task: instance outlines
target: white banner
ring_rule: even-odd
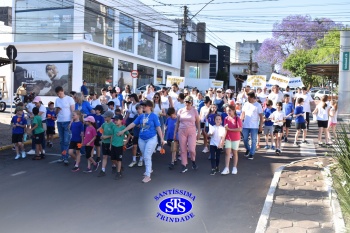
[[[217,88],[215,89],[222,88],[223,88],[223,81],[213,80],[215,79],[210,79],[209,87],[210,86],[212,88]]]
[[[168,76],[167,79],[166,83],[166,87],[170,87],[175,83],[177,84],[179,88],[183,89],[185,85],[185,77],[172,76]]]
[[[266,75],[248,75],[247,81],[247,85],[249,85],[249,86],[254,88],[255,87],[260,87],[262,88],[266,86]]]
[[[303,87],[304,85],[301,79],[301,77],[293,77],[295,78],[290,78],[289,83],[290,84],[288,84],[290,88]]]
[[[285,76],[273,73],[272,73],[271,77],[269,81],[269,84],[276,85],[277,85],[282,88],[286,88],[289,84],[290,77],[289,79],[289,77],[285,77]]]

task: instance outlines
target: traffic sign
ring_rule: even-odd
[[[6,49],[6,53],[8,57],[10,60],[14,60],[17,56],[17,50],[15,46],[11,45],[9,45]]]
[[[139,73],[138,72],[137,70],[133,70],[131,71],[131,75],[133,78],[137,78]]]

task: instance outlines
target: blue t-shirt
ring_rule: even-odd
[[[304,113],[303,106],[297,106],[295,109],[294,114],[297,115],[303,113]],[[303,115],[299,116],[298,115],[295,119],[295,123],[305,123],[305,119]]]
[[[236,113],[237,117],[240,117],[241,113],[241,110],[236,110]]]
[[[81,105],[77,103],[75,105],[75,110],[78,110],[84,114],[88,115],[89,114],[91,113],[92,108],[90,103],[86,101],[83,101]]]
[[[275,111],[277,110],[274,108],[268,109],[270,108],[266,108],[264,111],[264,115],[266,119],[268,119],[271,114]],[[271,120],[266,120],[268,121],[264,121],[264,125],[267,126],[273,126],[273,122]]]
[[[218,114],[215,113],[211,113],[213,114],[209,114],[207,118],[208,123],[213,126],[215,125],[215,116]]]
[[[12,125],[18,123],[21,125],[25,125],[27,124],[27,120],[23,117],[23,114],[22,117],[19,117],[16,115],[12,117],[11,123]],[[17,126],[13,128],[12,129],[12,134],[24,134],[24,128]]]
[[[81,133],[84,132],[84,124],[82,122],[78,121],[79,122],[72,122],[70,129],[72,134],[71,139],[72,142],[82,142],[82,140]]]
[[[139,125],[135,125],[135,127],[133,129],[133,136],[135,137],[139,137],[140,131],[141,127],[140,129],[140,123]],[[135,115],[134,119],[135,117],[135,119],[139,116],[141,115]]]
[[[225,112],[224,111],[221,115],[222,121],[222,126],[224,126],[224,122],[225,118],[229,115]]]
[[[81,91],[85,97],[86,96],[88,95],[88,90],[86,86],[84,85],[82,85],[81,87]]]
[[[174,133],[177,120],[177,118],[174,119],[170,117],[168,117],[165,124],[167,127],[167,140],[174,140]],[[177,136],[176,136],[177,138],[179,137]]]
[[[139,137],[144,140],[147,140],[153,137],[157,134],[156,127],[159,127],[160,125],[159,119],[157,115],[153,113],[149,113],[151,114],[143,114],[137,117],[133,123],[136,125],[141,124],[141,128],[140,132]]]
[[[214,99],[213,104],[217,105],[217,111],[219,112],[223,112],[223,107],[224,103],[223,99]]]
[[[52,110],[52,111],[48,109],[47,108],[46,116],[46,120],[47,126],[52,127],[56,126],[55,125],[55,121],[57,118],[55,110]]]
[[[205,105],[203,100],[200,100],[198,104],[198,113],[200,113],[201,108]]]
[[[97,130],[98,129],[99,129],[105,121],[104,122],[104,117],[101,116],[103,115],[90,114],[90,116],[93,116],[95,120]],[[97,134],[98,136],[102,136],[101,132],[98,131]]]
[[[282,109],[286,116],[290,114],[291,113],[293,113],[294,107],[292,103],[290,102],[286,103],[283,103],[283,109]],[[292,119],[292,115],[286,118],[287,119],[291,120]]]
[[[123,100],[123,95],[122,94],[118,94],[118,96],[117,97],[120,102],[120,106],[118,107],[122,107],[123,102],[122,104]]]

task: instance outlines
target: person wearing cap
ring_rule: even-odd
[[[23,136],[26,130],[26,127],[27,121],[23,115],[23,107],[17,106],[16,109],[16,115],[13,116],[11,121],[12,131],[12,143],[15,144],[16,155],[15,160],[19,159],[22,155],[22,159],[26,157],[26,154],[24,148],[23,140]]]
[[[108,158],[111,154],[111,139],[113,135],[113,129],[115,125],[112,120],[113,116],[114,118],[114,113],[109,111],[107,111],[101,116],[103,116],[105,121],[102,125],[98,130],[102,133],[101,140],[102,138],[102,152],[103,158],[102,163],[102,167],[98,177],[102,177],[106,175],[106,169]],[[112,173],[116,172],[113,168]]]
[[[212,103],[211,98],[210,100],[209,96],[205,96],[204,101],[204,106],[201,108],[199,116],[200,121],[200,125],[204,141],[204,148],[202,152],[204,153],[208,153],[209,152],[208,143],[208,138],[207,133],[205,129],[206,129],[206,120],[209,113],[210,107],[210,106]]]
[[[141,125],[141,128],[139,136],[139,146],[144,158],[144,161],[146,170],[144,174],[144,177],[142,181],[144,183],[151,181],[152,165],[152,155],[156,148],[157,144],[157,132],[161,140],[162,147],[165,143],[162,132],[160,127],[160,123],[157,115],[152,112],[153,104],[152,100],[147,100],[141,103],[144,107],[144,111],[145,113],[137,117],[134,122],[129,125],[125,129],[118,133],[119,136],[123,134],[137,125]]]
[[[67,153],[69,145],[70,135],[69,129],[68,126],[72,117],[72,114],[75,108],[75,103],[73,98],[69,96],[66,96],[64,92],[63,87],[59,86],[55,88],[56,95],[57,93],[58,98],[56,98],[55,103],[57,118],[57,127],[59,135],[60,143],[60,148],[62,156],[58,161],[58,162],[62,162],[67,161],[68,163],[68,157]]]
[[[90,104],[92,108],[94,108],[98,105],[101,105],[100,99],[98,98],[97,97],[97,93],[95,92],[91,92],[90,95],[90,100],[91,98]]]
[[[48,145],[50,149],[51,148],[53,147],[53,135],[55,134],[55,130],[56,112],[54,106],[54,104],[51,100],[48,104],[48,108],[46,114],[47,129],[46,131],[47,143],[47,147]]]
[[[180,109],[177,113],[177,122],[175,127],[174,136],[173,138],[176,138],[176,134],[178,131],[179,144],[180,146],[182,167],[181,172],[184,173],[188,170],[187,167],[187,151],[191,157],[192,165],[192,169],[196,170],[198,167],[195,162],[196,158],[196,140],[199,140],[201,130],[200,125],[200,121],[197,110],[193,106],[193,99],[190,95],[185,98],[186,107]]]
[[[100,128],[105,121],[103,116],[102,115],[103,111],[104,113],[102,105],[98,105],[93,109],[95,110],[95,114],[91,114],[92,117],[94,117],[97,130],[99,128]],[[97,159],[96,157],[96,162],[99,163],[100,163],[101,159],[100,160],[101,154],[101,149],[100,151],[101,143],[101,139],[102,133],[99,131],[98,131],[95,139],[94,144],[96,151]]]
[[[246,149],[245,157],[248,157],[249,160],[253,160],[254,158],[256,148],[258,132],[262,130],[262,126],[264,122],[263,119],[263,112],[261,104],[256,101],[256,96],[254,92],[249,92],[247,96],[249,101],[243,105],[242,112],[240,117],[243,122],[243,128],[242,130],[244,145]],[[251,145],[250,147],[248,140],[250,134],[251,140]]]
[[[93,116],[89,116],[83,119],[86,126],[85,133],[83,139],[83,145],[85,146],[86,152],[86,158],[88,161],[87,169],[83,172],[88,173],[90,173],[97,170],[99,165],[93,158],[93,153],[92,153],[97,135],[95,118]],[[91,168],[91,163],[93,166],[92,170]]]
[[[85,97],[87,97],[89,93],[88,90],[87,85],[86,87],[87,83],[86,80],[83,80],[83,85],[81,87],[81,91]]]

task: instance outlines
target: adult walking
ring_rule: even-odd
[[[144,106],[144,113],[136,118],[135,121],[125,128],[125,129],[118,133],[118,135],[123,135],[127,131],[133,128],[137,125],[141,125],[141,128],[138,141],[141,152],[144,157],[144,161],[146,170],[144,174],[144,177],[142,181],[144,183],[151,181],[152,165],[152,155],[157,145],[157,132],[161,140],[161,144],[164,145],[165,143],[162,133],[158,116],[152,112],[153,107],[153,103],[151,100],[147,100],[140,104]]]
[[[27,86],[25,82],[23,82],[22,81],[21,86],[19,86],[16,92],[17,97],[18,97],[22,100],[20,101],[24,103],[24,102],[26,94],[27,96],[26,86]]]
[[[279,87],[278,85],[274,85],[272,88],[272,90],[270,94],[268,95],[268,99],[271,100],[272,100],[273,104],[273,108],[277,108],[276,107],[277,102],[283,102],[283,94],[284,93],[280,92]]]
[[[196,158],[196,140],[199,140],[201,131],[200,128],[200,120],[198,115],[198,111],[193,107],[193,99],[190,95],[185,98],[185,107],[181,108],[177,113],[177,120],[174,133],[174,138],[176,138],[176,133],[178,132],[179,143],[181,152],[181,157],[182,167],[181,172],[184,173],[188,170],[187,167],[188,162],[187,159],[187,153],[188,151],[191,158],[192,164],[192,169],[196,170],[198,167],[195,162]]]
[[[244,145],[246,149],[245,157],[248,157],[248,159],[253,160],[254,158],[256,147],[258,132],[262,131],[263,117],[263,112],[261,104],[257,102],[255,93],[250,91],[247,95],[248,100],[243,106],[241,115],[241,119],[243,122],[243,128],[242,130]],[[248,139],[250,134],[251,140],[251,145],[249,145]]]
[[[93,108],[92,108],[90,103],[89,102],[85,100],[84,95],[81,93],[76,93],[74,97],[76,103],[75,104],[75,110],[77,110],[81,112],[83,116],[83,117],[87,117],[90,114],[94,113]]]
[[[60,144],[60,148],[62,156],[59,160],[59,162],[63,162],[63,161],[68,164],[68,156],[67,151],[69,146],[70,138],[69,129],[68,127],[72,118],[72,114],[75,108],[75,103],[73,98],[69,96],[66,96],[62,87],[58,85],[55,89],[55,91],[58,97],[55,101],[56,112],[57,118],[57,127],[59,135]]]

